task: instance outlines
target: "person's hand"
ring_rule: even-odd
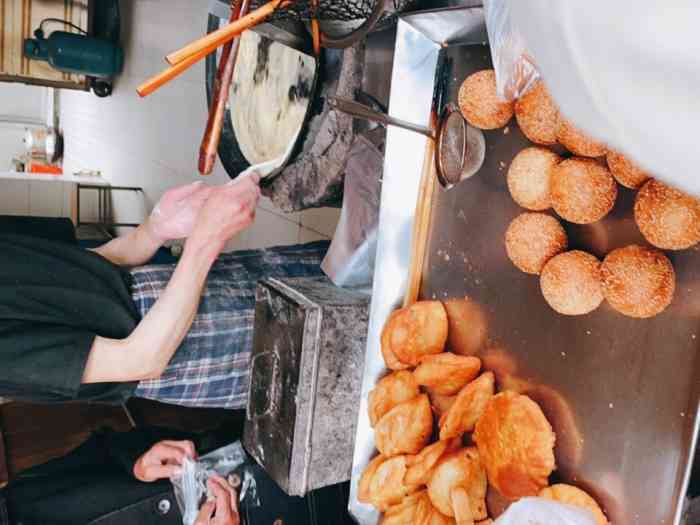
[[[202,507],[195,521],[194,525],[240,525],[240,517],[238,509],[238,499],[237,492],[221,477],[214,475],[207,481],[207,486],[214,499],[206,502]]]
[[[212,247],[219,251],[223,248],[225,243],[253,223],[257,204],[260,197],[259,177],[256,173],[242,179],[236,180],[223,186],[213,188],[208,199],[202,208],[188,243],[193,242],[197,245],[197,249]]]
[[[153,482],[162,479],[166,479],[181,475],[182,471],[182,465],[185,458],[196,459],[197,456],[193,442],[188,441],[161,441],[155,445],[138,459],[134,465],[133,469],[133,473],[136,478],[143,482]]]
[[[195,224],[202,207],[213,189],[200,181],[195,183],[175,188],[166,192],[157,204],[147,222],[152,237],[162,244],[165,241],[189,237]]]

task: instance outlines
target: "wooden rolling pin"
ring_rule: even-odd
[[[201,175],[210,175],[216,162],[217,152],[223,126],[225,112],[238,54],[240,38],[236,38],[226,45],[229,52],[223,51],[213,89],[213,98],[206,127],[202,141],[200,145],[198,168]],[[250,0],[236,0],[236,19],[246,15],[249,9]]]

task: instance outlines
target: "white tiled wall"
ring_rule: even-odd
[[[70,183],[9,180],[0,179],[0,215],[24,215],[50,217],[70,217],[70,197],[71,187]]]
[[[47,122],[47,96],[48,92],[46,88],[13,83],[0,83],[0,172],[10,170],[12,158],[24,153],[23,139],[25,131],[25,127],[7,123],[2,121],[28,120],[39,123]],[[27,215],[61,216],[63,212],[63,195],[64,190],[62,182],[49,185],[26,181],[0,180],[0,214]]]
[[[29,184],[25,181],[0,181],[0,214],[11,215],[25,215],[29,210]]]
[[[145,99],[139,99],[134,89],[144,80],[164,68],[164,55],[203,35],[205,29],[209,2],[205,0],[151,0],[122,3],[124,32],[125,70],[118,80],[112,98],[99,99],[87,93],[65,91],[61,93],[61,120],[66,146],[64,170],[69,173],[81,169],[98,169],[114,185],[139,186],[144,188],[148,209],[171,187],[200,179],[197,170],[198,150],[207,117],[203,63],[198,64],[169,84]],[[339,209],[306,211],[300,214],[285,214],[264,199],[260,205],[254,226],[228,245],[231,250],[304,242],[332,236],[339,216]],[[118,220],[130,220],[135,214],[143,213],[138,204],[115,201],[114,206]],[[218,162],[214,174],[205,181],[211,184],[220,184],[230,180]]]

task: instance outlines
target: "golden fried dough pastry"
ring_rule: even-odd
[[[491,399],[476,426],[473,438],[476,443],[490,483],[504,496],[511,499],[537,495],[539,491],[547,485],[549,476],[555,468],[554,450],[555,436],[550,425],[539,406],[527,396],[507,391],[498,394]]]
[[[413,372],[414,378],[419,385],[425,386],[435,393],[448,396],[456,394],[469,382],[477,376],[481,366],[481,362],[479,358],[471,356],[462,356],[450,353],[443,353],[424,357],[419,365]]]
[[[438,441],[426,447],[418,454],[407,458],[407,462],[408,468],[405,480],[406,485],[423,485],[427,484],[433,469],[439,460],[447,453],[454,451],[460,447],[460,443],[455,440],[446,440],[442,441]]]
[[[381,347],[382,354],[386,365],[388,369],[397,371],[409,369],[410,365],[402,363],[391,349],[389,345],[385,345],[382,341]],[[383,335],[381,340],[384,341]]]
[[[399,309],[391,314],[384,327],[381,338],[382,351],[388,367],[394,369],[417,365],[422,357],[443,352],[447,338],[448,326],[446,310],[440,301],[420,301],[408,307]],[[394,362],[394,357],[398,363]]]
[[[431,505],[432,509],[430,515],[428,519],[416,525],[457,525],[454,519],[446,516],[441,513]]]
[[[387,509],[379,525],[456,525],[453,519],[443,515],[436,510],[431,503],[426,490],[424,490],[405,497],[402,502]]]
[[[550,96],[543,82],[540,80],[535,83],[533,87],[520,97],[515,103],[514,109],[516,118],[519,126],[524,135],[531,141],[538,144],[551,145],[556,143],[556,136],[559,124],[558,110]]]
[[[488,324],[483,308],[474,301],[466,297],[462,299],[448,299],[444,304],[448,319],[448,346],[451,351],[459,355],[474,355],[481,349],[487,337]]]
[[[407,525],[416,523],[416,514],[419,504],[416,503],[410,506],[401,506],[391,507],[384,514],[380,520],[379,525]],[[391,513],[389,511],[395,508]]]
[[[595,519],[596,525],[608,525],[608,521],[597,502],[589,495],[581,489],[570,485],[562,484],[558,484],[545,488],[539,493],[539,497],[582,508],[591,512]]]
[[[558,142],[564,146],[568,150],[577,155],[588,157],[599,157],[605,155],[607,149],[604,144],[596,141],[584,133],[567,120],[560,115],[556,138]]]
[[[546,148],[540,147],[529,147],[519,152],[512,161],[507,174],[508,187],[513,200],[520,206],[529,210],[538,211],[546,210],[551,207],[550,189],[552,169],[562,160],[557,154]]]
[[[368,396],[369,414],[371,425],[373,428],[384,415],[397,405],[405,401],[411,400],[420,394],[419,386],[416,382],[412,373],[408,371],[397,371],[386,376],[380,380]]]
[[[617,152],[609,151],[606,157],[608,166],[613,176],[619,184],[631,189],[638,189],[650,178],[649,174],[645,172],[634,163],[623,155]]]
[[[436,512],[428,496],[427,489],[422,491],[421,492],[421,499],[417,507],[414,524],[417,525],[432,525],[433,516]]]
[[[485,500],[487,488],[487,479],[476,448],[471,447],[459,450],[443,457],[435,468],[428,484],[428,493],[432,503],[438,511],[447,516],[454,517],[455,513],[454,504],[452,494],[454,490],[460,488],[465,490],[472,520],[482,520],[487,517]]]
[[[465,488],[461,487],[455,487],[450,493],[450,498],[455,519],[456,525],[474,525],[474,521],[469,496]]]
[[[506,253],[513,264],[523,272],[536,275],[540,273],[547,262],[553,257],[567,249],[568,243],[568,238],[564,229],[557,219],[544,213],[537,213],[527,212],[519,215],[511,222],[506,231],[505,238]]]
[[[494,396],[495,378],[493,372],[486,372],[474,381],[465,386],[458,395],[454,403],[442,417],[440,421],[440,439],[444,440],[460,436],[464,433],[472,431],[477,421],[481,416],[489,401]]]
[[[486,520],[475,522],[475,525],[492,525],[493,523],[494,522],[490,519],[486,519]]]
[[[679,250],[688,248],[700,242],[700,200],[655,180],[651,180],[642,187],[636,197],[634,209],[635,220],[642,234],[649,243],[661,249]]]
[[[433,418],[432,413],[427,395],[422,394],[409,401],[404,402],[396,406],[383,416],[375,427],[375,439],[377,448],[383,455],[388,457],[400,454],[416,454],[422,450],[428,442],[432,433],[433,425]]]
[[[409,525],[417,523],[419,518],[419,514],[427,515],[431,506],[426,490],[424,490],[405,497],[401,502],[386,509],[383,517],[380,522],[380,525]]]
[[[383,455],[378,455],[370,461],[370,462],[363,472],[363,473],[358,484],[358,493],[357,497],[360,502],[367,503],[371,503],[370,486],[373,477],[377,470],[386,459]]]
[[[603,261],[600,271],[603,293],[608,302],[614,309],[627,316],[637,318],[648,318],[659,314],[666,309],[673,300],[676,284],[675,272],[672,263],[662,251],[644,246],[631,245],[611,251]]]
[[[382,462],[371,477],[369,485],[369,502],[376,508],[382,512],[391,506],[400,503],[413,489],[404,484],[404,480],[407,468],[405,456],[395,456]]]
[[[488,515],[495,520],[499,518],[502,514],[506,512],[511,504],[515,501],[507,498],[506,498],[497,490],[493,486],[489,484],[487,489],[486,502]]]
[[[456,399],[457,395],[451,396],[444,396],[435,393],[428,389],[428,393],[432,408],[438,418],[440,418],[444,413],[448,411]]]
[[[465,80],[460,88],[458,96],[458,103],[463,116],[472,126],[482,129],[495,129],[505,126],[514,115],[514,103],[510,101],[505,101],[499,98],[496,91],[496,78],[494,70],[490,69],[474,73]]]
[[[551,184],[551,198],[552,206],[558,215],[567,221],[578,224],[589,224],[597,222],[606,216],[614,207],[618,193],[617,186],[609,170],[596,160],[577,157],[572,157],[561,162],[552,169]]]
[[[594,255],[578,250],[574,250],[557,255],[548,261],[541,273],[540,285],[543,296],[552,309],[563,315],[583,315],[591,312],[600,306],[603,300],[603,291],[601,283],[601,263]]]
[[[555,459],[559,476],[572,477],[576,475],[583,459],[584,446],[584,440],[572,406],[560,392],[549,386],[540,384],[531,384],[521,393],[526,395],[540,406],[545,416],[551,425],[556,435]]]

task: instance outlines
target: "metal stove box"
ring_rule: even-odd
[[[243,441],[246,449],[287,494],[301,496],[312,490],[350,479],[368,323],[369,297],[365,294],[336,287],[325,278],[266,279],[260,282],[257,289],[254,340],[246,422]]]

